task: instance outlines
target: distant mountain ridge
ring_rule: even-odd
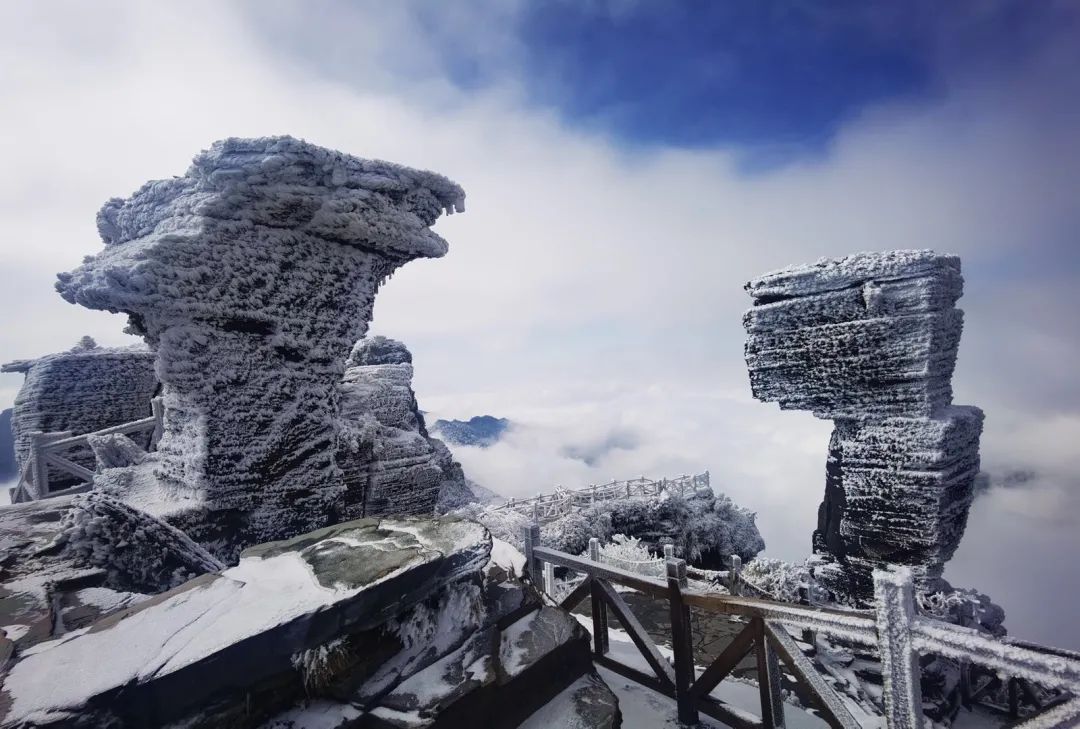
[[[505,418],[499,418],[489,415],[473,416],[468,421],[437,419],[431,427],[432,432],[446,442],[455,445],[465,446],[488,447],[497,442],[511,425],[510,421]]]

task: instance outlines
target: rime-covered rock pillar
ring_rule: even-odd
[[[826,490],[813,540],[814,550],[828,561],[818,571],[819,578],[839,594],[863,601],[873,597],[872,569],[887,564],[906,564],[926,587],[939,576],[962,538],[979,463],[978,448],[984,414],[977,408],[953,406],[951,382],[964,315],[954,305],[963,290],[959,258],[926,251],[897,251],[882,253],[864,253],[771,272],[745,285],[755,304],[743,318],[748,337],[745,352],[755,398],[779,403],[781,408],[807,410],[834,423],[826,471]]]
[[[129,198],[109,200],[98,214],[98,228],[106,248],[72,272],[59,275],[58,292],[71,303],[128,314],[132,331],[142,335],[156,353],[156,373],[164,385],[165,415],[156,468],[156,479],[178,494],[201,500],[218,522],[238,531],[247,542],[310,530],[336,517],[344,487],[335,459],[339,388],[351,346],[366,333],[377,288],[399,265],[418,257],[440,257],[448,250],[446,242],[429,229],[441,213],[463,209],[463,189],[442,176],[379,161],[364,160],[286,137],[226,140],[197,155],[185,176],[147,183]]]

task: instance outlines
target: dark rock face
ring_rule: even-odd
[[[431,430],[448,443],[455,445],[487,447],[497,442],[510,425],[510,421],[505,418],[498,418],[488,415],[471,417],[468,421],[456,420],[436,420]]]
[[[14,478],[18,473],[18,468],[15,457],[14,442],[14,437],[12,429],[12,416],[13,410],[9,408],[0,412],[0,481],[5,481]]]
[[[16,361],[3,365],[3,372],[25,372],[25,380],[16,398],[11,424],[18,467],[24,467],[30,456],[30,432],[69,432],[82,434],[148,417],[151,413],[151,401],[158,387],[154,372],[154,353],[144,347],[110,348],[99,347],[87,337],[74,349],[33,359]],[[88,452],[72,452],[72,459],[90,469],[94,468],[94,457]],[[139,444],[145,447],[150,436],[139,436],[147,441]],[[63,478],[57,478],[56,486],[62,486]]]
[[[615,729],[622,725],[622,715],[616,697],[600,677],[595,674],[587,674],[576,681],[543,708],[531,716],[518,729],[552,729],[557,726],[563,729]]]
[[[815,551],[831,558],[834,563],[820,570],[820,579],[839,594],[860,601],[872,595],[871,571],[889,563],[910,565],[924,588],[932,586],[960,542],[972,497],[972,485],[979,468],[978,445],[984,416],[978,408],[953,406],[951,382],[962,326],[962,312],[953,307],[963,290],[959,259],[925,250],[861,254],[773,272],[746,284],[755,306],[743,318],[747,332],[746,357],[755,398],[778,402],[784,409],[804,409],[835,422],[826,469],[826,489],[813,542]]]
[[[147,452],[125,434],[112,434],[88,436],[87,441],[95,457],[98,469],[123,467],[141,464],[147,459]]]
[[[70,303],[128,314],[132,331],[142,335],[156,354],[157,373],[164,387],[164,430],[154,462],[161,500],[187,494],[206,508],[208,531],[227,522],[238,546],[299,533],[333,522],[341,510],[345,487],[335,460],[340,387],[351,346],[366,333],[376,289],[396,269],[413,258],[442,256],[448,245],[429,229],[442,212],[463,209],[464,192],[441,175],[354,157],[286,137],[223,140],[197,156],[184,176],[149,183],[125,200],[111,199],[99,213],[98,227],[106,248],[72,272],[59,275],[58,290]]]

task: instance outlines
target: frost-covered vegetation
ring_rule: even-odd
[[[648,548],[639,538],[627,536],[622,534],[615,534],[610,542],[600,547],[600,561],[635,573],[658,577],[665,575],[665,566],[662,557]]]
[[[817,582],[806,562],[794,563],[772,558],[757,558],[745,565],[741,574],[742,579],[760,590],[781,601],[797,603],[802,601],[805,594],[813,603],[828,601],[829,593]]]
[[[738,506],[727,496],[703,489],[689,497],[669,495],[657,500],[633,499],[607,501],[567,515],[541,526],[541,542],[546,546],[572,554],[579,554],[585,551],[591,538],[598,538],[602,544],[609,544],[617,534],[635,538],[647,549],[660,554],[663,544],[674,544],[676,556],[706,567],[720,566],[724,558],[734,554],[746,561],[753,559],[766,546],[755,524],[756,514]],[[522,547],[522,534],[531,522],[527,516],[508,510],[491,511],[474,504],[461,512],[483,523],[495,536]]]

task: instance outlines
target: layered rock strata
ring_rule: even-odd
[[[412,388],[413,369],[411,355],[404,345],[386,337],[377,336],[357,343],[348,361],[340,396],[340,433],[337,458],[347,489],[344,499],[344,514],[349,518],[395,514],[433,515],[442,493],[468,491],[462,471],[442,442],[429,436]]]
[[[362,519],[247,550],[236,567],[192,580],[169,592],[112,613],[90,627],[16,653],[0,684],[0,724],[30,727],[277,727],[515,727],[567,687],[588,687],[590,697],[610,707],[599,727],[617,727],[617,701],[592,672],[587,633],[561,609],[542,605],[538,593],[512,575],[513,566],[491,561],[492,547],[487,531],[475,523],[446,518],[439,520],[403,519]]]
[[[88,337],[84,337],[73,349],[35,359],[10,362],[0,368],[4,372],[20,372],[25,374],[25,380],[15,400],[11,424],[19,469],[25,467],[31,452],[31,432],[68,432],[82,434],[148,417],[151,413],[151,401],[158,387],[154,371],[155,354],[143,346],[116,348],[99,347]],[[72,452],[69,457],[92,470],[95,462],[93,455],[87,450],[82,453]],[[65,475],[55,471],[55,478],[54,486],[63,488]],[[136,436],[144,448],[149,444],[147,434]]]
[[[871,571],[884,564],[909,564],[925,588],[936,581],[962,538],[979,463],[978,448],[984,414],[977,408],[953,406],[951,382],[964,315],[953,305],[963,292],[959,258],[924,251],[897,251],[882,253],[864,253],[776,271],[749,282],[746,287],[755,302],[743,319],[747,333],[746,356],[754,397],[779,403],[781,408],[808,410],[835,423],[826,471],[826,491],[813,541],[815,551],[828,558],[818,577],[840,595],[862,602],[872,596]]]
[[[0,411],[0,480],[5,481],[13,479],[18,474],[18,467],[16,461],[14,447],[14,439],[12,431],[12,421],[13,409],[9,408]]]
[[[366,333],[376,290],[396,268],[414,258],[443,256],[448,245],[429,228],[442,213],[463,209],[463,190],[442,176],[379,161],[364,160],[287,137],[226,140],[199,154],[184,176],[147,183],[129,198],[109,200],[98,215],[98,228],[106,248],[72,272],[59,275],[58,290],[70,303],[128,314],[131,331],[141,335],[156,354],[157,373],[164,386],[164,429],[153,464],[163,498],[185,497],[202,505],[208,528],[230,532],[238,546],[299,533],[336,521],[346,489],[335,461],[340,385],[351,346]]]

